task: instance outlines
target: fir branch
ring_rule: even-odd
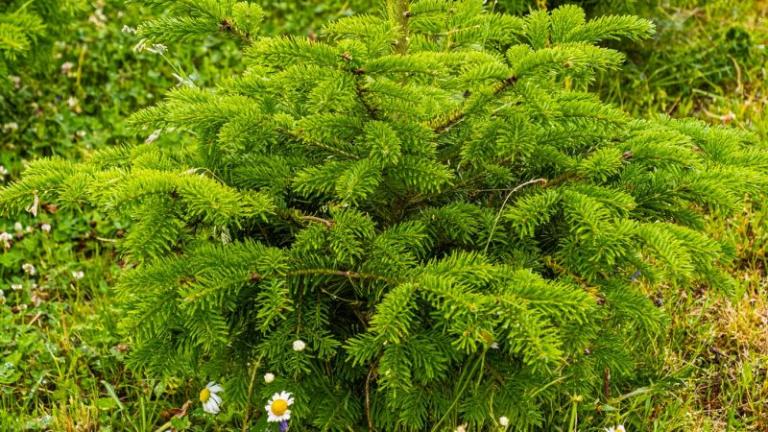
[[[433,127],[434,133],[441,134],[460,122],[470,113],[466,110],[459,110],[441,123]],[[499,96],[514,85],[517,81],[517,76],[509,76],[496,86],[493,92],[493,96]]]
[[[357,272],[346,270],[342,270],[318,268],[312,268],[308,269],[300,269],[288,272],[284,275],[288,277],[296,277],[318,275],[344,277],[350,279],[375,280],[379,280],[394,284],[401,281],[398,279],[384,276],[370,273]]]

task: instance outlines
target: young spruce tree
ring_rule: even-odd
[[[594,414],[609,397],[648,383],[647,354],[664,323],[664,314],[642,290],[648,284],[678,284],[681,290],[700,280],[725,289],[733,284],[719,267],[730,256],[721,244],[703,234],[704,219],[738,210],[744,194],[757,194],[765,187],[768,156],[750,145],[750,136],[690,121],[637,120],[602,102],[586,90],[597,72],[620,67],[622,54],[596,44],[609,39],[648,37],[652,24],[630,16],[607,16],[588,21],[574,5],[518,17],[485,11],[482,1],[390,0],[382,15],[359,15],[330,23],[318,37],[255,37],[259,9],[253,4],[206,0],[216,13],[153,22],[143,28],[146,37],[179,39],[206,26],[247,36],[247,72],[210,89],[187,86],[172,90],[164,102],[133,116],[138,128],[185,131],[185,138],[100,150],[82,165],[58,159],[33,162],[23,180],[2,190],[2,202],[16,211],[49,202],[72,206],[91,203],[111,214],[133,220],[121,244],[127,268],[116,290],[125,308],[124,327],[132,342],[131,363],[151,373],[224,382],[223,409],[243,413],[262,430],[268,418],[261,408],[271,393],[286,390],[295,396],[290,424],[294,430],[451,430],[465,423],[470,430],[496,430],[503,415],[511,430],[549,430],[570,425],[579,410]],[[269,371],[277,377],[267,384],[256,378]]]

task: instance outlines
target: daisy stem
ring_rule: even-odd
[[[254,363],[247,392],[247,397],[246,402],[245,411],[243,419],[243,423],[242,432],[247,432],[248,430],[249,423],[252,406],[252,400],[253,392],[258,371],[261,365],[262,357],[261,354]]]

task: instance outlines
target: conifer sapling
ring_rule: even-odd
[[[486,11],[482,1],[391,0],[382,15],[359,15],[329,23],[318,37],[256,37],[258,10],[252,3],[206,1],[193,7],[213,11],[151,22],[138,30],[153,43],[186,40],[219,22],[244,42],[247,71],[210,89],[185,86],[172,90],[163,103],[135,114],[133,124],[146,131],[164,130],[156,141],[98,151],[84,164],[52,159],[31,163],[23,180],[2,190],[2,202],[21,211],[36,197],[68,206],[91,204],[132,222],[120,244],[127,266],[116,290],[127,315],[122,324],[133,345],[130,364],[156,375],[226,377],[227,407],[266,405],[257,422],[288,416],[295,430],[479,430],[503,426],[515,431],[567,427],[562,408],[583,401],[605,402],[654,378],[647,366],[650,342],[657,338],[665,318],[643,289],[662,283],[686,287],[699,280],[726,289],[733,283],[719,267],[730,258],[726,248],[703,232],[705,218],[737,211],[744,194],[758,194],[765,187],[768,158],[745,133],[665,118],[641,121],[605,104],[587,90],[597,72],[619,68],[624,56],[597,43],[620,38],[643,39],[652,33],[651,23],[631,16],[608,16],[587,21],[582,10],[572,5],[519,17]],[[584,402],[573,409],[597,415],[593,404]]]

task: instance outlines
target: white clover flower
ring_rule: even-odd
[[[29,263],[26,263],[22,265],[22,269],[23,271],[31,276],[36,274],[36,269],[34,265]]]
[[[4,132],[11,132],[15,131],[19,129],[19,127],[18,123],[14,122],[8,122],[3,125],[3,128]]]
[[[68,61],[62,64],[60,69],[62,74],[65,75],[69,74],[75,66],[74,63]]]
[[[264,380],[266,384],[272,383],[275,379],[275,375],[272,373],[266,373],[264,376]]]
[[[13,235],[9,233],[5,232],[0,232],[0,242],[2,242],[3,246],[5,249],[9,249],[11,246],[11,240],[13,239]]]
[[[15,291],[19,291],[19,290],[23,289],[23,285],[21,284],[12,284],[11,287],[11,289]]]
[[[292,346],[294,351],[300,352],[306,349],[306,344],[303,340],[299,339],[293,342]]]
[[[50,232],[52,228],[50,224],[46,223],[43,223],[41,226],[41,230],[47,233],[49,233]]]
[[[201,390],[199,397],[201,403],[202,403],[204,411],[211,414],[218,414],[220,410],[220,405],[222,402],[222,398],[217,394],[224,390],[222,386],[214,382],[209,382],[204,389]]]
[[[268,414],[268,422],[287,422],[290,418],[291,412],[289,408],[294,402],[292,395],[288,392],[282,391],[282,392],[274,394],[265,407],[265,410]]]
[[[504,427],[510,426],[509,425],[510,421],[509,420],[506,416],[501,416],[499,419],[499,424]]]
[[[72,275],[75,280],[80,280],[84,278],[84,272],[82,271],[74,271],[73,270]]]

